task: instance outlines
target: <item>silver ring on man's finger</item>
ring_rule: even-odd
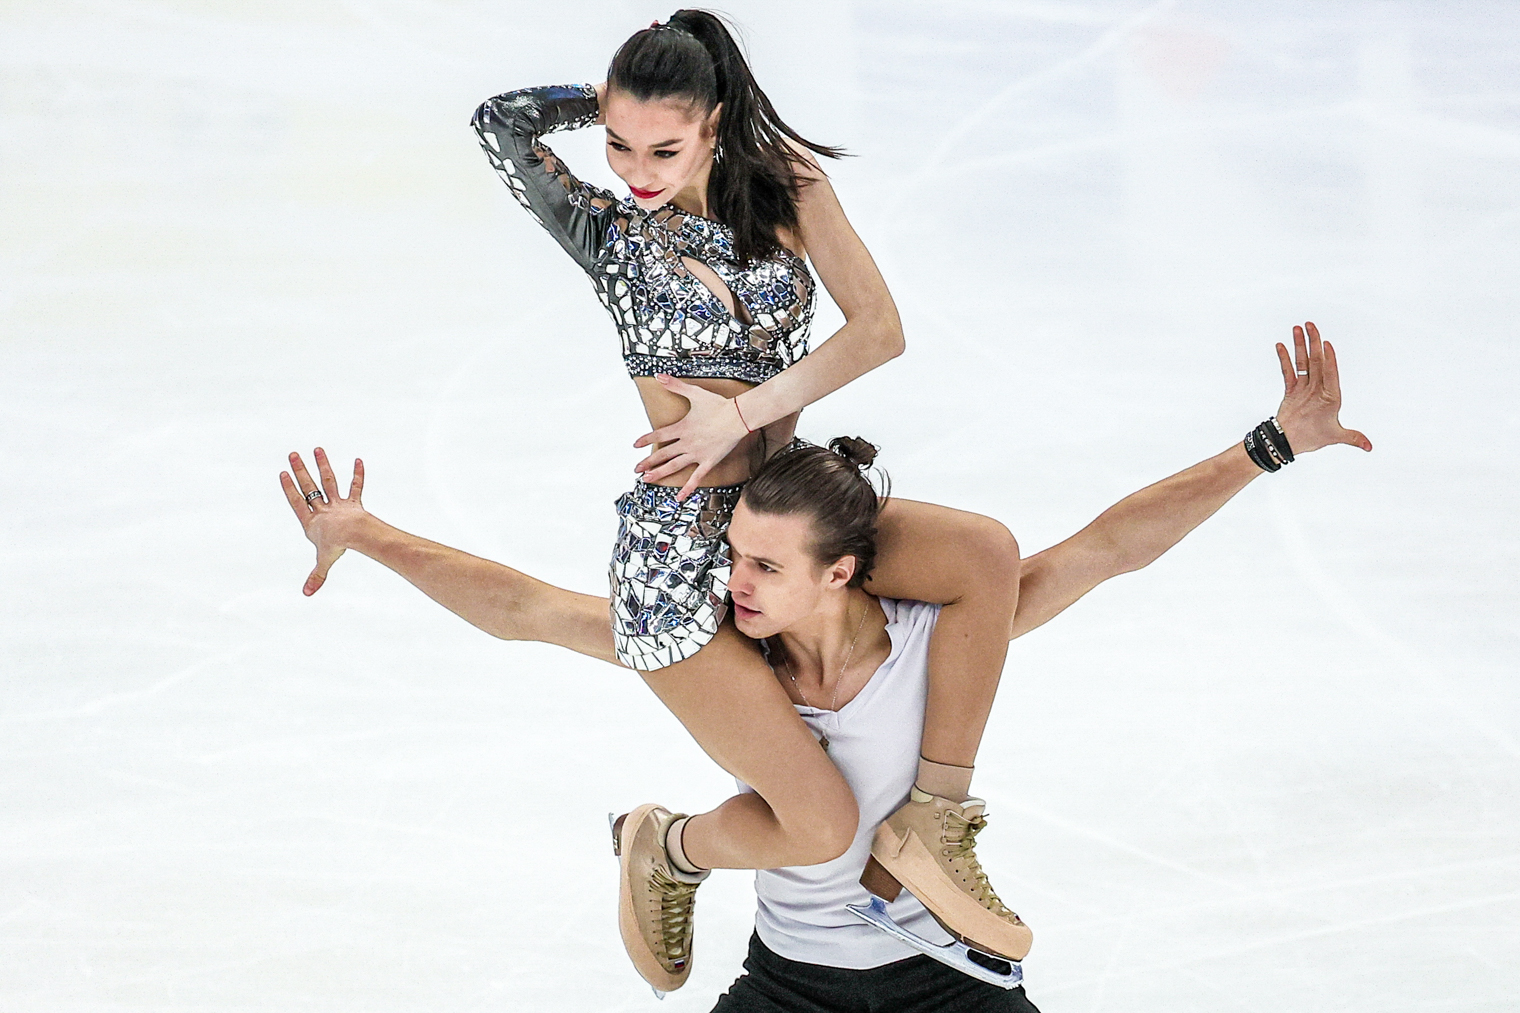
[[[1310,372],[1306,371],[1298,371],[1295,375],[1302,376],[1308,376]]]
[[[320,498],[324,495],[321,489],[315,489],[305,495],[304,499],[310,504],[315,498]]]

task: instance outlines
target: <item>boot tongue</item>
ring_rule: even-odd
[[[983,815],[986,805],[985,800],[974,798],[967,798],[960,806],[962,815],[969,820],[974,820]]]

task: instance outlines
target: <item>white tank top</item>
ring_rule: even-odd
[[[881,598],[891,644],[890,654],[860,692],[837,712],[794,705],[814,734],[829,737],[829,754],[854,793],[860,810],[859,828],[850,849],[838,859],[819,865],[757,871],[757,935],[770,950],[788,959],[840,968],[866,969],[914,956],[918,953],[847,912],[846,904],[868,904],[870,894],[859,883],[877,825],[906,802],[916,776],[927,690],[927,651],[940,606]],[[898,923],[937,944],[950,939],[915,898],[905,890],[887,909]]]

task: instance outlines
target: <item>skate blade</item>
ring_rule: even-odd
[[[1018,987],[1022,981],[1022,970],[1020,964],[972,948],[956,940],[942,945],[933,943],[902,927],[888,914],[885,901],[873,895],[869,905],[846,905],[848,910],[872,926],[907,945],[918,952],[978,980],[1006,989]]]
[[[664,1000],[666,997],[666,993],[651,985],[651,989],[655,997],[659,1000]]]

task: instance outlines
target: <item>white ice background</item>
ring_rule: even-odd
[[[629,484],[642,417],[609,325],[580,272],[509,198],[466,127],[479,100],[516,86],[598,79],[619,40],[669,9],[636,3],[9,1],[0,11],[0,1011],[653,1010],[619,945],[605,812],[655,800],[687,810],[713,805],[732,787],[634,676],[542,646],[501,643],[471,629],[376,564],[350,555],[313,600],[298,593],[311,557],[275,481],[287,451],[319,445],[369,465],[368,505],[391,522],[581,590],[602,590],[615,495]],[[1517,317],[1520,302],[1520,5],[1511,3],[767,2],[735,3],[760,81],[796,128],[858,156],[831,167],[845,207],[884,271],[905,319],[908,353],[805,413],[804,435],[864,434],[879,443],[898,493],[996,514],[1034,551],[1074,531],[1119,497],[1228,446],[1275,407],[1281,387],[1270,344],[1312,318],[1341,351],[1348,423],[1370,434],[1374,454],[1334,447],[1256,483],[1162,561],[1100,590],[1013,648],[978,769],[993,819],[981,851],[1000,891],[1036,928],[1028,991],[1044,1011],[1511,1010],[1520,1004],[1520,700],[1516,680]],[[704,1012],[738,972],[753,908],[746,874],[727,872],[702,889],[695,975],[662,1009]],[[615,185],[590,131],[555,145],[587,179]],[[840,323],[826,304],[816,340]]]

